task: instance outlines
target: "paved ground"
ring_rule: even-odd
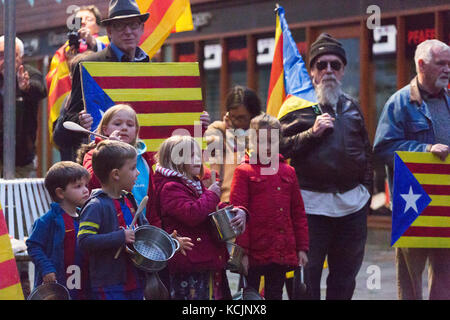
[[[395,254],[394,249],[390,247],[389,243],[390,239],[390,230],[372,229],[369,228],[365,254],[362,266],[358,274],[357,279],[355,292],[353,298],[355,300],[397,300],[397,291],[395,265]],[[229,272],[230,287],[233,293],[237,290],[238,276]],[[328,274],[328,269],[324,269],[321,286],[322,290],[322,300],[325,296],[326,282],[326,278]],[[428,299],[427,280],[427,273],[424,271],[423,284],[424,299]],[[287,295],[285,291],[282,299],[287,299]],[[378,279],[374,278],[379,275]]]

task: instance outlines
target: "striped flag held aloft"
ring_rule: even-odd
[[[142,14],[143,13],[149,12],[150,16],[144,26],[144,33],[141,37],[139,46],[152,58],[161,47],[166,39],[171,33],[187,31],[193,30],[192,14],[189,0],[136,0]]]
[[[81,73],[84,103],[87,111],[94,119],[93,130],[97,127],[104,111],[115,104],[125,103],[131,105],[136,111],[140,128],[139,136],[147,146],[147,152],[154,154],[158,149],[163,140],[171,136],[174,130],[183,129],[192,136],[201,138],[201,132],[195,132],[194,124],[198,121],[203,110],[203,106],[200,77],[198,63],[135,63],[113,62],[81,62]]]
[[[411,152],[396,152],[394,165],[392,226],[392,235],[391,244],[395,247],[440,248],[450,248],[450,156],[446,161],[442,161],[431,153]]]

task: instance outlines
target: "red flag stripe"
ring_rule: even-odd
[[[403,235],[404,236],[425,237],[450,237],[450,228],[446,227],[416,227],[412,226],[407,229]]]
[[[6,234],[8,234],[8,228],[7,230],[6,220],[4,216],[3,210],[1,208],[0,210],[0,236]]]
[[[2,270],[2,273],[0,277],[0,289],[3,289],[9,287],[18,283],[20,283],[20,279],[18,275],[16,262],[15,259],[11,259],[0,263],[0,270]]]
[[[450,207],[440,206],[428,206],[422,211],[421,216],[446,216],[450,217]]]
[[[130,76],[131,77],[93,77],[97,84],[103,89],[121,89],[125,88],[129,89],[152,88],[199,88],[201,85],[200,81],[200,77],[196,76],[151,76],[147,77],[143,76],[134,77]]]
[[[450,185],[422,185],[423,188],[428,195],[450,195]]]
[[[446,164],[439,164],[419,163],[404,163],[413,174],[450,174],[450,165]]]
[[[281,35],[278,42],[276,44],[271,72],[269,86],[269,99],[277,81],[283,71],[283,36]]]
[[[174,131],[178,129],[184,129],[188,131],[191,136],[194,136],[194,126],[190,125],[186,125],[188,126],[163,126],[153,127],[145,126],[140,128],[139,134],[139,138],[142,139],[166,139],[166,138],[171,136]],[[201,134],[201,129],[200,132]]]
[[[131,105],[135,111],[139,114],[148,113],[165,113],[169,112],[173,113],[190,112],[203,112],[203,104],[202,100],[189,100],[187,101],[135,101],[131,102],[123,101],[117,101],[114,103],[118,104],[122,103]]]
[[[154,31],[163,18],[165,14],[172,4],[173,4],[173,0],[168,0],[166,1],[153,1],[149,8],[146,12],[149,12],[152,17],[145,23],[144,32],[141,38],[141,43],[151,35]]]

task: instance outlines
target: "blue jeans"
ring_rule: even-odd
[[[308,262],[305,268],[305,280],[307,287],[307,295],[309,299],[320,300],[321,296],[320,285],[324,261],[327,256],[328,262],[329,274],[327,278],[326,300],[349,300],[352,298],[356,283],[355,278],[360,269],[363,259],[367,234],[367,220],[368,204],[357,212],[343,217],[333,218],[322,215],[315,215],[307,214],[309,233],[310,248],[308,254]]]

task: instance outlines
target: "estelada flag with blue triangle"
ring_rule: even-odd
[[[450,248],[450,157],[447,157],[446,161],[442,161],[437,157],[430,153],[400,151],[395,153],[392,201],[392,223],[391,246],[398,247],[431,248]]]
[[[147,151],[151,156],[156,152],[163,141],[172,135],[174,130],[181,129],[184,133],[179,134],[188,134],[197,139],[202,146],[202,133],[199,121],[203,108],[201,85],[198,63],[143,63],[121,62],[80,62],[83,101],[87,112],[93,117],[92,131],[96,129],[105,111],[115,104],[129,104],[136,112],[140,128],[139,137],[146,145]]]
[[[280,119],[287,114],[293,111],[317,105],[318,101],[309,75],[304,62],[300,54],[296,43],[293,38],[286,21],[284,8],[277,4],[276,13],[275,47],[268,92],[267,108],[266,112],[271,115]]]

